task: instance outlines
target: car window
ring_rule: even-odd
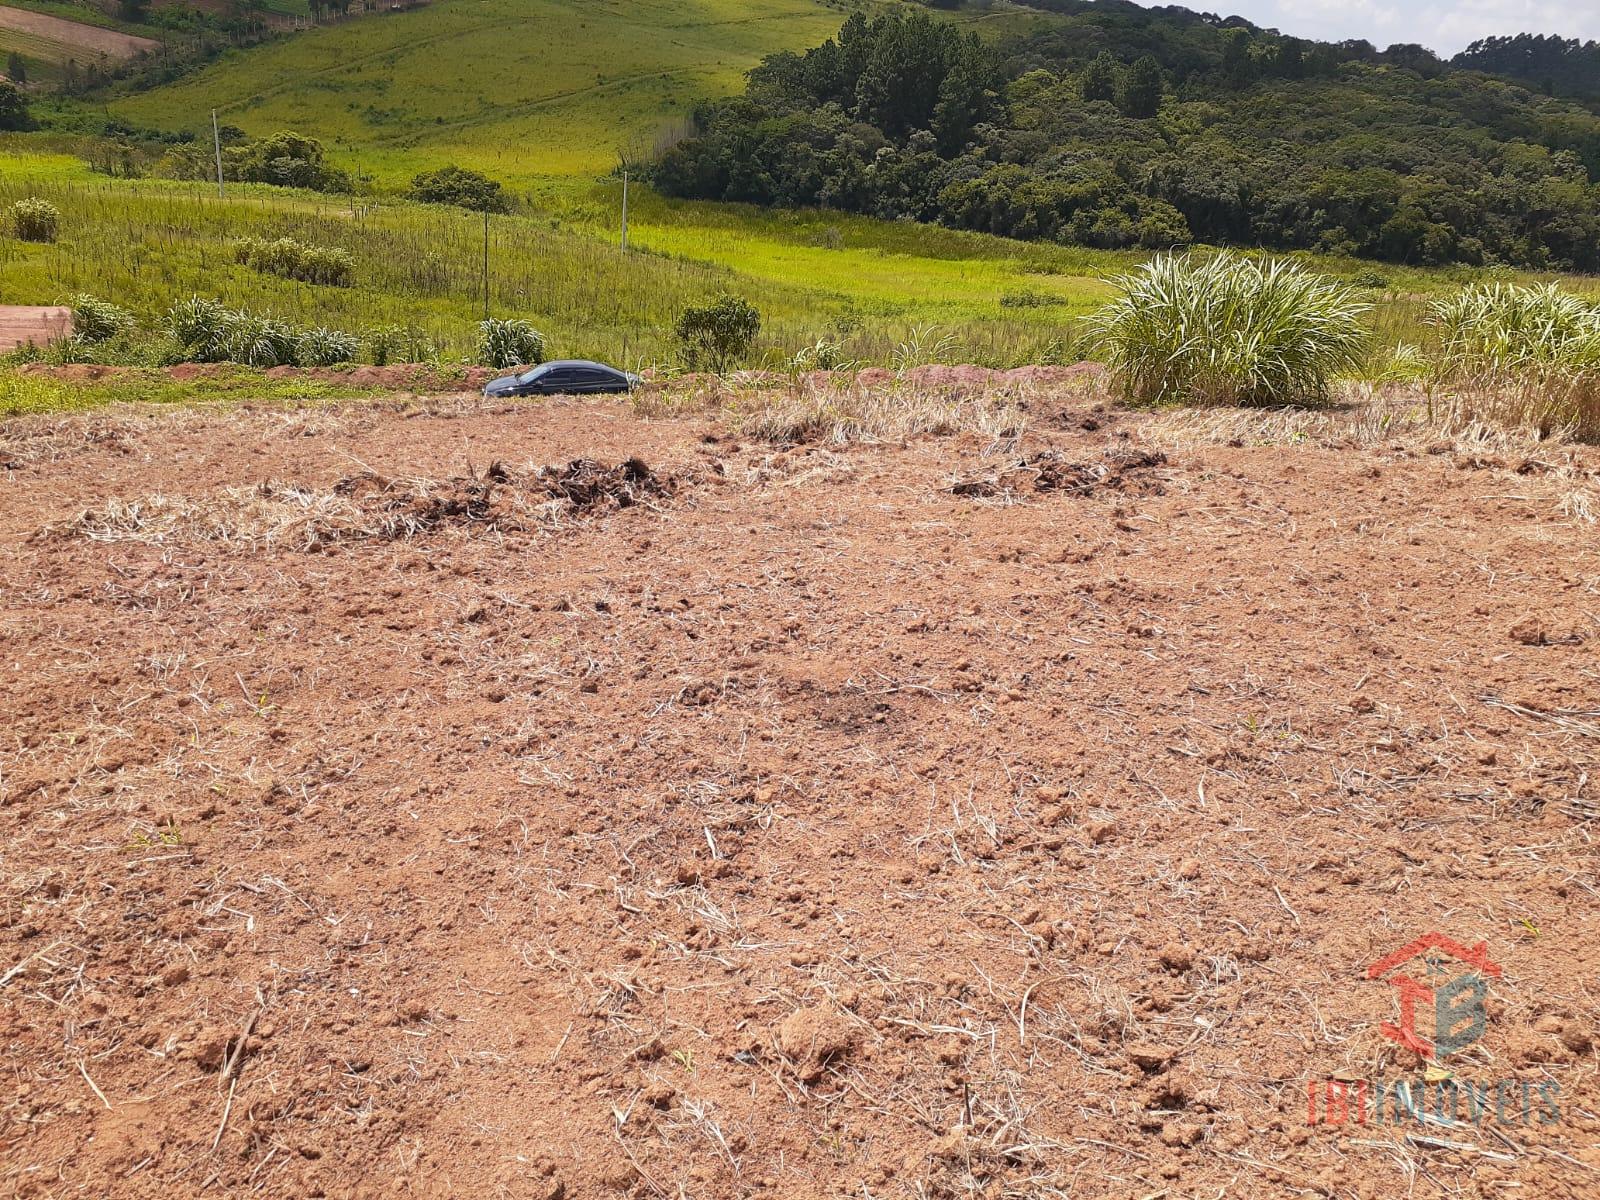
[[[519,382],[526,384],[535,382],[550,374],[552,369],[549,364],[537,366],[519,377]]]
[[[611,384],[617,382],[617,377],[610,371],[600,368],[588,368],[580,373],[580,382],[593,385]]]

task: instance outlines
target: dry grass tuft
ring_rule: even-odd
[[[1536,426],[1489,419],[1415,387],[1349,387],[1340,404],[1325,408],[1167,410],[1150,416],[1143,424],[1145,434],[1175,449],[1208,445],[1311,447],[1346,449],[1387,447],[1399,453],[1452,457],[1459,465],[1503,472],[1550,504],[1553,511],[1576,521],[1593,522],[1600,516],[1600,464],[1591,451],[1559,434],[1544,437]]]
[[[634,410],[645,417],[670,417],[700,414],[720,416],[744,435],[782,445],[810,443],[838,446],[860,443],[899,443],[921,436],[973,432],[1007,445],[1020,437],[1027,427],[1024,388],[1012,386],[941,387],[900,378],[886,383],[865,383],[850,375],[823,379],[796,376],[781,387],[762,379],[749,388],[704,382],[691,389],[651,390],[635,397]]]

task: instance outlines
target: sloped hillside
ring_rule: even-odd
[[[137,124],[167,128],[196,127],[214,107],[224,121],[257,135],[288,127],[317,135],[360,156],[361,169],[394,180],[443,158],[516,182],[594,174],[616,163],[619,147],[632,146],[645,153],[675,113],[686,113],[696,97],[736,91],[744,72],[768,52],[816,43],[836,29],[845,11],[814,0],[443,0],[422,9],[318,29],[261,48],[227,55],[209,69],[178,83],[113,102],[112,112]]]

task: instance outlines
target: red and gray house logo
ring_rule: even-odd
[[[1467,947],[1437,932],[1429,932],[1369,965],[1365,974],[1369,980],[1386,979],[1396,989],[1399,1008],[1399,1021],[1380,1023],[1382,1035],[1436,1062],[1475,1044],[1486,1033],[1488,978],[1500,979],[1503,967],[1488,958],[1486,941]],[[1419,1014],[1431,1010],[1432,1041],[1418,1027]]]

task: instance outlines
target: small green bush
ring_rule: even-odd
[[[1441,360],[1447,374],[1455,376],[1504,376],[1551,368],[1571,370],[1600,370],[1600,307],[1551,285],[1532,287],[1494,283],[1472,287],[1431,304],[1427,321],[1439,329],[1443,343]]]
[[[368,361],[377,366],[385,366],[406,361],[402,356],[405,337],[405,332],[400,326],[390,325],[372,328],[366,331],[363,340]]]
[[[307,245],[290,238],[268,239],[245,237],[234,242],[235,260],[258,271],[315,285],[349,287],[354,282],[355,258],[343,249]]]
[[[162,331],[172,342],[162,356],[172,362],[231,362],[262,368],[290,365],[325,366],[357,360],[361,347],[360,339],[347,333],[321,328],[302,331],[276,317],[239,310],[231,310],[212,299],[194,297],[173,306],[162,321]]]
[[[355,259],[350,253],[340,248],[320,247],[307,247],[302,258],[301,273],[296,277],[308,283],[327,286],[348,287],[354,282]]]
[[[1369,339],[1367,316],[1370,309],[1348,284],[1308,271],[1287,260],[1264,261],[1226,253],[1206,258],[1176,254],[1159,256],[1141,269],[1116,281],[1123,295],[1088,318],[1087,327],[1126,398],[1144,403],[1279,404],[1324,400],[1331,380],[1362,365]]]
[[[9,207],[10,219],[16,237],[23,241],[38,243],[54,243],[59,233],[60,212],[52,203],[35,198],[26,198],[15,202]]]
[[[708,369],[719,374],[748,356],[760,331],[761,317],[756,307],[742,297],[723,295],[708,304],[686,308],[675,324],[674,334],[691,369]]]
[[[303,330],[297,338],[295,346],[295,362],[302,367],[325,367],[358,361],[361,350],[361,340],[353,335],[341,331],[320,327]]]
[[[297,364],[298,337],[296,330],[288,323],[272,317],[242,311],[232,313],[225,342],[225,360],[262,369]]]
[[[479,211],[502,213],[510,211],[510,199],[504,194],[502,184],[478,172],[456,166],[448,166],[429,172],[424,172],[413,178],[409,194],[412,199],[423,202],[449,204]]]
[[[132,332],[137,324],[132,314],[119,306],[86,294],[73,296],[69,302],[72,313],[74,335],[88,344],[109,341]]]
[[[849,371],[857,364],[845,357],[843,346],[839,342],[820,339],[813,344],[801,348],[790,360],[790,369],[799,373],[814,371]]]
[[[236,315],[215,300],[196,296],[173,305],[163,319],[162,327],[179,349],[180,356],[177,361],[217,362],[227,360],[229,327]]]
[[[513,319],[490,319],[480,323],[479,360],[483,365],[496,368],[536,365],[544,361],[546,344],[543,335],[525,321]]]
[[[439,343],[423,330],[415,326],[387,325],[368,330],[364,339],[368,361],[377,366],[411,363],[429,363],[437,361],[441,351]]]

